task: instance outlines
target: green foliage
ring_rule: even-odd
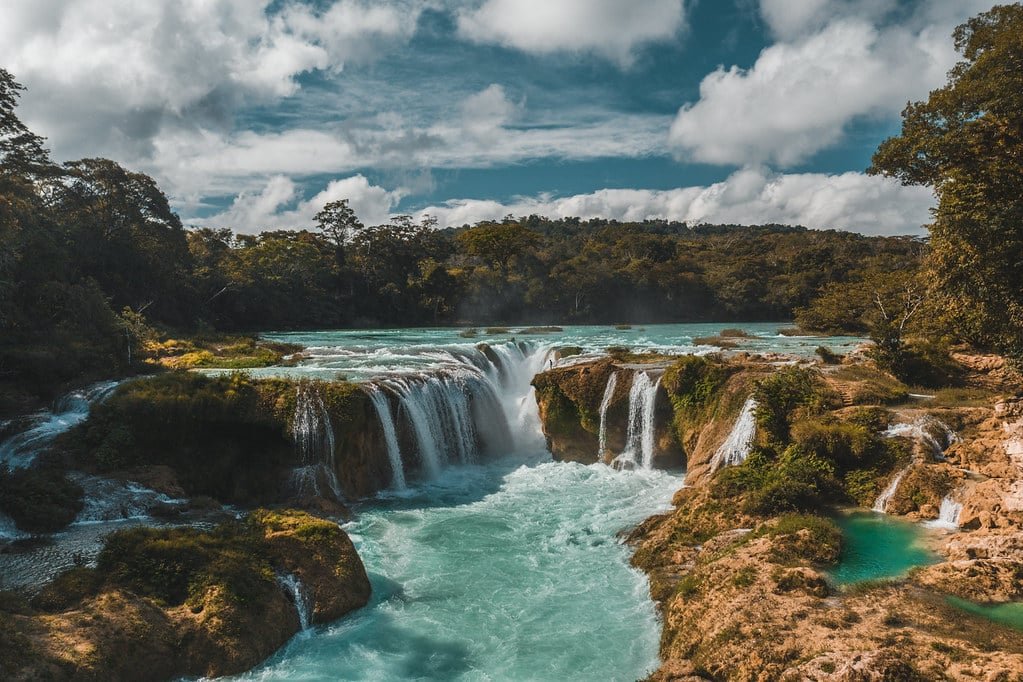
[[[12,518],[20,529],[33,533],[48,533],[57,531],[69,524],[83,508],[83,490],[78,484],[72,481],[61,471],[48,468],[30,468],[13,470],[0,469],[0,510]]]
[[[734,586],[740,588],[744,588],[753,585],[756,581],[758,572],[757,567],[750,565],[740,567],[731,577],[731,581]]]
[[[779,516],[771,522],[762,525],[754,532],[753,537],[771,537],[792,536],[792,541],[788,543],[776,543],[772,558],[781,563],[792,563],[807,561],[817,564],[829,564],[834,562],[841,553],[842,545],[842,531],[832,519],[817,515],[785,513]]]
[[[795,367],[789,367],[777,371],[759,382],[754,393],[757,404],[756,415],[758,429],[767,443],[783,447],[788,442],[790,423],[797,410],[807,414],[817,413],[825,407],[828,399],[820,379],[812,370]]]
[[[1019,133],[1023,120],[1023,70],[1019,65],[1023,49],[1023,4],[999,5],[959,26],[953,34],[955,47],[964,58],[950,71],[947,86],[932,91],[927,101],[910,103],[903,112],[902,134],[882,142],[868,171],[895,177],[906,183],[933,187],[940,201],[930,230],[930,250],[926,261],[929,281],[940,301],[939,309],[948,327],[975,344],[990,346],[1014,357],[1023,357],[1023,272],[1017,255],[1023,251],[1023,174],[1019,173],[1023,139]]]
[[[719,473],[715,483],[715,493],[719,496],[745,495],[745,507],[751,513],[769,515],[792,511],[815,511],[823,508],[832,502],[840,491],[840,486],[835,477],[836,470],[833,463],[811,452],[807,452],[797,446],[790,446],[779,457],[770,449],[755,448],[742,465],[725,469]]]

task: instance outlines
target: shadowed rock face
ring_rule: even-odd
[[[243,672],[265,659],[299,630],[300,620],[295,603],[275,578],[275,574],[292,574],[302,583],[314,624],[334,620],[369,602],[370,586],[366,572],[348,536],[334,523],[299,512],[256,511],[243,523],[206,533],[190,530],[143,530],[116,537],[105,551],[118,556],[100,555],[100,569],[76,569],[52,582],[28,605],[5,604],[2,617],[14,626],[0,630],[0,672],[5,680],[84,679],[156,680],[188,676],[219,676]],[[176,594],[177,584],[184,588],[185,594]]]
[[[619,365],[609,358],[593,362],[548,370],[533,379],[543,432],[554,460],[591,464],[601,460],[607,463],[628,447],[631,387],[637,373],[646,371],[654,382],[663,374],[664,366],[652,366],[648,369]],[[658,385],[653,402],[653,467],[658,468],[678,468],[684,464],[684,454],[674,434],[672,406],[665,388]],[[606,396],[607,401],[604,413],[605,451],[600,453],[601,407]],[[610,395],[605,394],[613,374],[617,377]]]

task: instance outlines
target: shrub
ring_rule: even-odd
[[[21,530],[33,533],[49,533],[57,531],[71,523],[83,507],[83,490],[78,484],[68,479],[62,471],[42,468],[12,470],[0,470],[0,510],[10,516]]]
[[[842,532],[833,520],[819,515],[787,513],[780,516],[772,522],[764,524],[754,532],[754,537],[769,537],[792,536],[793,542],[777,545],[774,552],[775,559],[783,563],[804,560],[817,564],[826,564],[833,563],[841,553],[842,545]]]
[[[744,330],[739,328],[724,328],[719,334],[720,337],[731,338],[751,338],[750,334]]]
[[[56,612],[68,609],[87,597],[96,594],[102,585],[103,577],[101,573],[94,569],[85,567],[75,567],[60,574],[44,586],[31,602],[33,606],[43,611]]]
[[[822,410],[827,404],[827,397],[824,388],[817,375],[810,370],[794,367],[788,367],[773,374],[759,382],[754,394],[757,403],[756,418],[758,427],[769,443],[784,447],[789,441],[789,426],[794,413],[798,408],[808,414],[813,414]]]
[[[842,355],[836,353],[825,346],[818,346],[815,351],[815,352],[825,364],[832,365],[841,364],[842,359]]]

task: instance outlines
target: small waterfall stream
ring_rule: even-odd
[[[294,604],[299,618],[301,631],[305,633],[311,628],[311,605],[306,596],[304,587],[300,580],[293,573],[285,573],[277,576],[277,580],[281,587],[285,589],[291,597]]]
[[[728,436],[716,452],[710,463],[710,470],[714,472],[723,467],[743,464],[749,454],[756,432],[756,412],[757,404],[754,397],[750,396],[745,402]]]
[[[109,397],[121,382],[117,381],[104,381],[85,388],[76,390],[58,399],[54,404],[52,410],[41,412],[33,417],[31,427],[12,436],[0,444],[0,464],[13,469],[30,467],[37,454],[48,446],[59,436],[85,420],[88,416],[92,405],[99,403]]]
[[[292,487],[297,494],[323,496],[320,481],[321,477],[325,480],[335,500],[342,500],[343,496],[337,475],[335,456],[336,450],[334,429],[322,397],[317,387],[313,384],[301,383],[296,390],[296,404],[292,428],[292,435],[300,456],[301,465],[293,470],[291,480]]]
[[[617,386],[617,372],[613,372],[609,377],[602,400],[599,411],[600,420],[598,440],[598,451],[597,455],[598,461],[602,461],[607,450],[607,432],[606,415]]]
[[[924,415],[917,418],[911,423],[906,422],[894,424],[881,434],[885,437],[904,437],[924,443],[936,459],[944,460],[943,452],[959,439],[957,435],[947,424],[930,415]]]
[[[388,457],[392,472],[392,487],[398,490],[405,490],[406,484],[400,448],[393,416],[386,394],[376,386],[370,386],[369,394],[376,410],[384,434]]]
[[[959,518],[963,508],[962,503],[958,502],[954,499],[953,492],[944,497],[940,505],[938,518],[925,523],[928,527],[941,528],[952,530],[959,529]]]
[[[909,471],[912,466],[907,466],[897,474],[877,498],[872,508],[874,512],[886,513],[886,509],[889,502],[896,492],[899,485],[904,477]]]
[[[629,408],[626,444],[626,448],[614,461],[615,467],[625,469],[641,467],[645,469],[652,469],[656,438],[655,425],[655,412],[657,392],[660,386],[660,376],[654,382],[647,372],[637,371],[633,373],[633,380],[629,396]]]

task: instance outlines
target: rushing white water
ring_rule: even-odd
[[[329,626],[316,628],[311,637],[297,638],[264,666],[241,677],[245,680],[431,680],[435,681],[526,680],[632,680],[646,677],[656,666],[660,624],[643,575],[628,566],[629,549],[616,538],[617,532],[669,507],[671,496],[682,483],[681,477],[660,471],[617,471],[609,467],[550,462],[547,454],[528,457],[510,457],[483,465],[451,468],[433,483],[358,509],[357,521],[346,525],[370,573],[374,593],[370,605]]]
[[[907,466],[897,474],[877,498],[873,506],[873,511],[881,513],[886,513],[886,509],[889,502],[894,495],[903,478],[909,471],[911,467]]]
[[[301,465],[293,470],[291,480],[293,490],[300,495],[323,495],[319,480],[325,480],[335,500],[342,500],[343,496],[337,475],[335,434],[329,413],[315,384],[301,383],[296,390],[296,405],[292,427],[292,434],[301,458]]]
[[[81,423],[89,416],[90,406],[107,398],[121,382],[113,381],[105,381],[72,392],[57,400],[51,410],[41,412],[34,416],[30,427],[0,443],[0,465],[5,465],[12,469],[25,468],[31,465],[37,454],[47,447],[61,434]]]
[[[635,468],[652,469],[656,437],[655,411],[657,394],[661,380],[660,376],[654,382],[647,372],[635,371],[630,390],[626,448],[613,462],[620,468]]]
[[[599,410],[600,424],[599,423],[598,450],[597,455],[598,461],[603,461],[607,448],[607,433],[606,414],[617,386],[617,372],[613,372],[610,376],[608,380]]]
[[[900,423],[892,425],[881,434],[885,437],[904,437],[924,443],[936,458],[943,459],[943,454],[946,449],[958,440],[956,433],[946,424],[940,420],[930,415],[922,415],[910,423]]]
[[[939,510],[939,515],[937,519],[925,523],[928,527],[942,528],[952,530],[959,528],[959,518],[963,508],[962,503],[956,501],[951,493],[943,498]]]
[[[711,472],[716,471],[722,467],[742,464],[749,454],[756,432],[756,410],[757,404],[754,397],[750,396],[745,402],[740,413],[735,422],[731,431],[726,439],[715,453],[710,464]]]
[[[83,507],[75,519],[76,524],[91,524],[148,519],[156,506],[183,505],[188,500],[173,498],[130,481],[122,481],[73,472],[69,477],[83,488]]]
[[[381,424],[384,435],[388,458],[392,471],[392,487],[398,490],[406,489],[406,483],[397,432],[390,405],[386,394],[377,387],[371,387],[369,393]]]
[[[435,349],[429,354],[444,359],[442,367],[426,372],[392,373],[366,384],[385,435],[389,459],[396,472],[395,487],[404,487],[411,474],[403,469],[401,433],[411,434],[411,447],[420,464],[419,479],[434,480],[451,464],[467,465],[479,462],[482,455],[495,455],[510,451],[528,451],[543,448],[543,443],[531,380],[541,368],[550,351],[544,346],[521,343],[506,343],[485,347]],[[397,405],[397,415],[392,413],[389,400],[392,395]]]
[[[301,632],[306,634],[311,626],[311,605],[308,600],[306,595],[304,586],[298,578],[294,574],[288,573],[277,575],[277,582],[289,593],[296,608],[300,623]]]

